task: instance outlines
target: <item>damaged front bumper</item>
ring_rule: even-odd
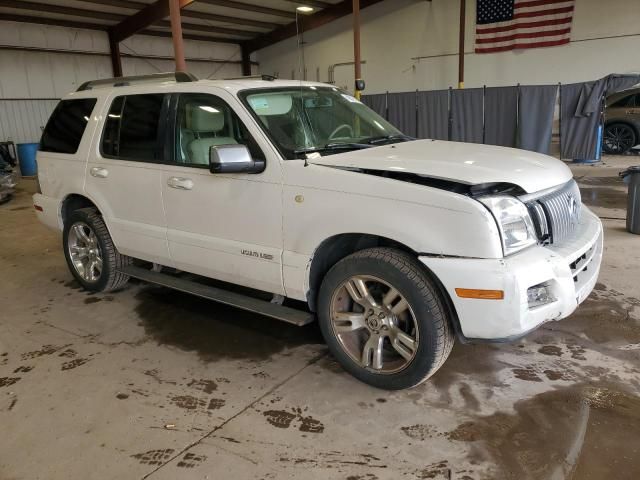
[[[559,320],[568,316],[586,299],[596,284],[603,253],[603,229],[599,218],[584,206],[576,232],[560,245],[542,246],[533,247],[502,259],[475,259],[428,257],[418,257],[440,280],[449,294],[458,317],[460,332],[464,339],[471,340],[505,341],[520,337],[550,320]],[[460,298],[456,294],[455,288],[502,290],[505,297],[501,300]],[[536,299],[536,292],[545,292]]]

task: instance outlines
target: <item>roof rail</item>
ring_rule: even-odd
[[[88,81],[80,85],[77,91],[83,91],[101,87],[115,87],[128,86],[137,83],[149,83],[174,80],[172,81],[179,82],[191,82],[198,81],[197,77],[191,73],[178,71],[180,72],[173,72],[143,75],[119,77],[110,78]]]
[[[260,75],[249,75],[245,76],[233,77],[224,78],[223,80],[235,80],[254,79],[261,79],[267,81],[272,81],[277,79],[277,77],[272,75],[262,74]]]

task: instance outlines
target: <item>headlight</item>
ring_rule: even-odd
[[[490,210],[495,218],[502,237],[503,251],[505,256],[521,250],[533,244],[537,243],[537,238],[534,225],[527,208],[520,200],[510,196],[493,196],[478,199]]]

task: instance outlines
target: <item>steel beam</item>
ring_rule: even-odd
[[[254,12],[291,19],[295,19],[296,15],[294,11],[282,10],[251,3],[247,3],[230,0],[198,0],[199,3],[208,4],[208,5],[217,6],[246,11],[248,10]]]
[[[303,15],[299,16],[303,31],[308,31],[319,27],[352,13],[352,0],[343,0],[343,1],[311,15]],[[243,43],[250,53],[269,46],[289,38],[296,36],[296,21],[279,28]],[[360,0],[360,9],[367,8],[384,0]]]

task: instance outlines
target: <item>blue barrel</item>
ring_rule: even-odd
[[[17,145],[17,150],[21,175],[25,177],[33,176],[37,175],[36,155],[39,145],[38,143],[24,143]]]

